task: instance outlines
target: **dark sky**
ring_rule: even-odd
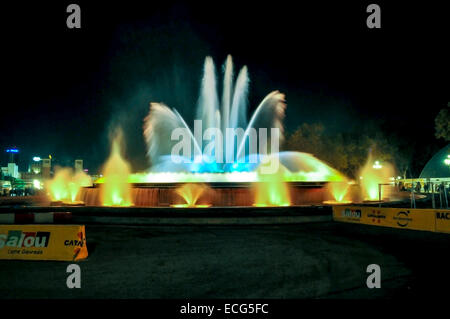
[[[250,107],[251,111],[272,90],[277,89],[285,93],[288,105],[285,123],[289,132],[304,122],[322,121],[333,132],[363,128],[369,122],[374,122],[384,130],[419,147],[426,144],[442,145],[434,136],[434,117],[450,101],[448,53],[449,25],[448,11],[437,4],[414,5],[410,2],[374,1],[381,6],[382,28],[377,30],[366,28],[366,7],[370,2],[314,1],[310,2],[296,1],[252,2],[242,1],[203,1],[170,3],[166,1],[120,2],[100,1],[33,1],[2,5],[3,90],[0,143],[2,150],[14,145],[21,149],[21,170],[31,157],[51,155],[72,165],[74,158],[83,158],[89,171],[94,173],[108,156],[108,133],[110,128],[120,124],[124,128],[127,145],[127,154],[135,170],[146,169],[145,146],[142,136],[142,119],[147,114],[150,101],[163,102],[178,109],[190,123],[198,97],[203,61],[206,55],[211,55],[220,66],[230,52],[237,68],[248,65],[250,77]],[[66,6],[75,2],[81,6],[82,28],[69,30],[66,26]]]

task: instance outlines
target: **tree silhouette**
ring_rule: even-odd
[[[300,126],[291,134],[287,134],[286,141],[284,147],[285,150],[299,151],[313,154],[317,158],[327,163],[349,177],[355,178],[360,168],[366,163],[370,151],[373,158],[382,162],[388,162],[394,165],[400,174],[404,177],[411,172],[412,145],[404,145],[401,140],[393,136],[385,136],[381,131],[374,126],[359,132],[330,134],[321,123],[317,123],[309,124],[305,123]]]

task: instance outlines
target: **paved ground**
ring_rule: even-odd
[[[278,226],[175,226],[171,227],[141,226],[87,226],[89,259],[79,263],[82,270],[82,288],[69,290],[66,286],[66,262],[0,261],[0,298],[342,298],[409,298],[414,297],[441,298],[450,285],[449,235],[328,222],[322,223]],[[382,271],[382,289],[370,289],[366,287],[366,266],[373,263],[380,264]]]

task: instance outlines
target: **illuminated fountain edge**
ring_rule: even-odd
[[[208,187],[207,189],[199,199],[199,205],[208,205],[206,206],[189,207],[191,208],[222,207],[254,207],[256,195],[256,187],[265,182],[200,182]],[[133,206],[138,207],[181,207],[176,205],[184,204],[176,190],[190,183],[182,182],[170,182],[160,183],[130,183]],[[324,187],[327,182],[304,182],[285,182],[288,189],[291,200],[290,206],[321,205],[326,195],[326,191]],[[100,199],[100,191],[103,183],[94,183],[93,187],[85,187],[81,189],[77,199],[83,201],[86,206],[102,206]]]
[[[342,199],[338,200],[332,199],[328,186],[333,183],[326,181],[303,181],[301,182],[284,182],[288,189],[290,201],[289,205],[260,205],[256,203],[256,194],[258,185],[264,185],[264,182],[220,182],[200,183],[207,186],[207,191],[202,195],[210,200],[204,201],[200,195],[200,200],[199,205],[186,206],[179,195],[176,191],[185,185],[194,184],[196,183],[171,182],[163,183],[130,183],[133,207],[164,208],[169,208],[171,207],[179,209],[182,207],[187,209],[220,208],[228,207],[232,208],[243,207],[251,207],[255,208],[271,206],[272,207],[283,206],[296,207],[315,206],[358,205],[370,206],[382,203],[391,203],[402,202],[410,199],[400,198],[396,199],[392,198],[385,198],[380,202],[376,201],[372,202],[367,201]],[[100,203],[100,192],[102,185],[101,183],[95,183],[90,187],[83,187],[76,199],[84,202],[86,206],[105,206]]]
[[[277,170],[270,174],[265,173],[258,167],[251,171],[213,172],[157,172],[133,173],[125,176],[118,188],[129,187],[131,194],[131,205],[152,207],[159,206],[167,206],[180,207],[180,204],[188,204],[194,207],[193,202],[188,198],[194,196],[200,200],[198,208],[205,207],[205,205],[220,206],[281,206],[321,204],[325,197],[325,191],[321,189],[328,181],[342,181],[346,179],[343,175],[307,153],[285,153],[281,156],[288,156],[292,160],[279,165]],[[94,206],[103,205],[98,195],[103,193],[108,181],[106,177],[95,180],[94,187],[82,189],[77,199],[85,202],[87,206]],[[198,184],[208,189],[201,195],[195,195],[199,189]],[[178,190],[185,185],[191,185],[181,192]],[[181,196],[186,200],[178,202]]]

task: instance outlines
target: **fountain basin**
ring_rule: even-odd
[[[254,206],[256,197],[255,183],[229,183],[206,183],[207,187],[196,203],[198,205],[210,205],[214,207],[243,206],[246,207]],[[181,205],[185,204],[182,197],[174,191],[182,186],[182,183],[137,183],[132,185],[131,196],[134,207],[169,207],[172,205]],[[324,186],[327,182],[287,182],[291,200],[291,205],[321,205],[327,195]],[[96,184],[92,187],[88,187],[82,188],[77,196],[77,200],[85,203],[85,206],[102,206],[100,192],[101,184]]]

